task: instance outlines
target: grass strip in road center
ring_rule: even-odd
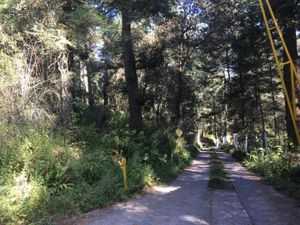
[[[225,189],[230,182],[229,179],[227,172],[226,172],[222,163],[218,158],[217,153],[214,151],[216,150],[212,150],[211,154],[211,158],[210,177],[208,185],[210,189]]]

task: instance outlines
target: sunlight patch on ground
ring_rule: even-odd
[[[156,192],[163,194],[167,194],[180,189],[182,187],[178,186],[156,186],[152,189]]]
[[[127,204],[127,205],[119,207],[121,209],[126,210],[126,212],[131,213],[143,213],[149,211],[149,208],[148,207],[141,204]]]
[[[181,216],[180,218],[185,221],[190,222],[194,224],[209,225],[209,223],[204,220],[203,220],[191,215],[183,215],[185,216]]]
[[[231,175],[231,178],[234,179],[246,179],[250,180],[257,181],[261,180],[261,177],[251,174],[245,173],[247,174],[243,174],[239,172],[241,170],[236,170],[232,169],[232,171],[234,171],[238,173],[234,175]]]

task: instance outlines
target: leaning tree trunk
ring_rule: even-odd
[[[143,126],[142,110],[138,86],[138,80],[136,70],[135,59],[133,49],[131,27],[131,23],[126,10],[122,10],[122,40],[123,56],[125,73],[127,93],[128,95],[129,107],[130,125],[132,129],[142,130]]]

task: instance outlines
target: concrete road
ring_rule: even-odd
[[[99,215],[95,214],[91,217],[87,216],[83,224],[88,225],[160,225],[164,224],[168,225],[183,224],[191,225],[193,224],[206,225],[211,223],[211,203],[210,192],[207,188],[208,183],[209,165],[209,152],[205,151],[200,154],[192,163],[192,165],[183,172],[171,185],[163,187],[154,187],[154,193],[146,195],[134,200],[124,203],[117,204]]]
[[[69,223],[62,223],[65,225],[149,225],[300,225],[300,219],[296,218],[300,215],[299,209],[293,200],[283,196],[260,180],[260,178],[251,173],[247,172],[242,166],[225,153],[218,152],[219,157],[224,163],[226,169],[229,173],[234,187],[227,190],[209,190],[208,187],[210,156],[209,150],[200,153],[192,163],[174,182],[167,186],[156,186],[153,193],[144,195],[123,203],[118,203],[106,209],[100,209],[83,215]]]
[[[274,189],[273,186],[269,185],[258,176],[248,171],[239,163],[229,155],[223,152],[218,152],[218,156],[222,161],[226,170],[229,174],[233,185],[244,208],[247,212],[251,220],[252,224],[257,225],[300,225],[300,209],[298,204],[293,200],[283,195]]]

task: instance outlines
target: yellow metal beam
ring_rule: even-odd
[[[128,188],[127,177],[127,162],[125,158],[122,158],[121,163],[122,170],[123,180],[125,192],[127,192]]]
[[[282,85],[289,112],[291,117],[294,130],[298,145],[300,145],[300,137],[299,132],[296,121],[297,117],[296,107],[295,84],[295,80],[298,85],[300,85],[300,79],[298,75],[297,76],[297,71],[283,36],[276,19],[272,8],[269,0],[265,0],[266,4],[272,20],[274,26],[271,29],[269,24],[268,19],[263,2],[263,0],[258,0],[260,6],[264,21],[267,31],[268,36],[271,46],[273,55],[275,60],[276,66]],[[281,42],[283,46],[284,51],[287,57],[288,61],[281,63],[280,62],[274,41],[271,31],[276,29]],[[290,64],[291,80],[292,90],[292,104],[284,81],[283,66],[289,64]]]
[[[291,63],[292,70],[295,76],[298,81],[299,85],[300,83],[300,79],[298,75],[297,76],[297,71],[294,63],[289,50],[287,46],[282,33],[280,29],[273,10],[269,0],[265,0],[267,6],[270,13],[271,17],[280,39],[283,46],[284,50],[289,62]],[[260,1],[262,0],[258,0]],[[264,11],[264,8],[263,9]]]

